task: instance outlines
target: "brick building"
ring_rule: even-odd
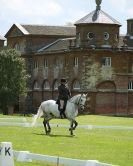
[[[95,114],[122,115],[133,115],[133,40],[133,19],[127,19],[127,34],[124,36],[119,35],[120,23],[103,11],[101,9],[101,1],[97,0],[96,3],[97,4],[96,9],[84,17],[77,21],[73,27],[25,25],[14,24],[9,30],[5,36],[8,42],[8,46],[16,49],[21,52],[27,63],[27,70],[31,77],[28,82],[28,89],[27,98],[20,98],[20,111],[25,110],[35,112],[42,101],[50,99],[57,99],[57,88],[62,77],[67,77],[72,94],[72,95],[83,92],[87,93],[90,98],[89,107],[85,110]]]
[[[0,48],[4,47],[4,43],[6,39],[2,36],[0,36]]]

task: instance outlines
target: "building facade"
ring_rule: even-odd
[[[90,100],[86,102],[87,106],[86,111],[93,114],[101,114],[129,116],[133,114],[133,37],[133,19],[127,19],[127,34],[123,36],[119,35],[120,27],[120,23],[103,11],[101,9],[101,0],[96,0],[96,9],[84,17],[77,21],[73,27],[47,26],[24,25],[14,24],[9,30],[5,36],[8,42],[8,46],[16,49],[21,52],[22,56],[25,58],[27,66],[27,71],[31,76],[27,83],[28,88],[27,97],[20,99],[20,111],[35,112],[42,101],[50,99],[57,99],[58,93],[57,89],[61,78],[64,77],[68,79],[70,90],[71,88],[72,95],[79,93],[87,93]]]
[[[6,39],[2,36],[0,36],[0,48],[4,47],[4,43]]]

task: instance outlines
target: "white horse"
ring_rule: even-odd
[[[60,113],[58,109],[58,104],[57,106],[56,101],[52,100],[48,100],[43,102],[42,102],[40,106],[36,115],[35,115],[31,126],[35,126],[37,119],[41,117],[42,116],[44,117],[44,121],[43,122],[45,130],[46,135],[50,134],[51,130],[50,123],[49,125],[49,120],[53,119],[54,118],[60,118]],[[65,113],[67,118],[70,122],[70,126],[69,130],[71,135],[73,135],[73,131],[77,126],[78,124],[75,119],[78,114],[78,109],[80,108],[83,112],[85,105],[86,99],[86,95],[84,94],[79,94],[75,96],[74,96],[70,99],[67,102]]]

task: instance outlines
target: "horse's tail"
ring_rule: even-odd
[[[36,115],[34,115],[33,120],[31,126],[32,127],[34,127],[36,125],[37,119],[41,117],[43,114],[42,106],[40,104],[40,106]]]

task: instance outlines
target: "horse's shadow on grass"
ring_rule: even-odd
[[[50,137],[63,137],[70,138],[75,136],[74,134],[73,136],[69,135],[57,134],[51,134],[47,135],[43,133],[33,133],[34,135],[38,135]]]

